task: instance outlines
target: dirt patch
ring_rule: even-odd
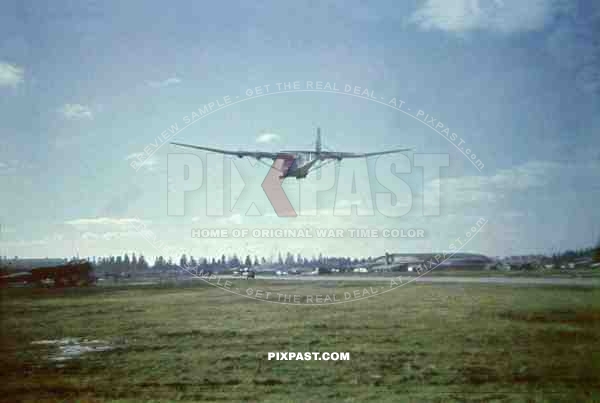
[[[554,311],[526,313],[512,311],[501,314],[500,317],[513,320],[517,320],[535,323],[556,323],[567,324],[596,325],[600,324],[600,310],[564,310],[559,311]]]
[[[270,386],[279,385],[283,384],[283,382],[277,379],[269,378],[265,378],[267,379],[254,379],[253,382],[255,385],[259,385]]]
[[[461,367],[461,372],[465,379],[465,381],[469,384],[479,385],[487,383],[493,383],[498,382],[499,378],[498,373],[494,369],[481,365],[468,365],[462,368]]]
[[[540,342],[548,343],[567,344],[565,343],[576,344],[584,343],[588,344],[600,342],[600,335],[596,332],[591,331],[584,329],[577,330],[548,330],[537,333],[536,336]]]
[[[158,336],[168,338],[198,337],[215,338],[233,338],[239,336],[239,332],[232,330],[203,330],[193,329],[191,330],[178,331],[164,332],[158,332]]]

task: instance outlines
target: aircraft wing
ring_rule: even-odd
[[[397,149],[378,152],[364,153],[335,152],[323,151],[320,154],[322,159],[337,159],[358,158],[362,158],[375,156],[389,154],[398,153],[408,151],[412,151],[414,148],[400,148],[402,149]]]
[[[230,155],[240,157],[249,157],[257,159],[266,158],[272,159],[274,160],[281,156],[281,153],[273,153],[257,151],[239,151],[223,150],[219,149],[200,146],[171,142],[170,144],[176,145],[182,147],[191,148],[206,151],[218,153],[226,155]]]

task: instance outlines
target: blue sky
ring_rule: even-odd
[[[161,253],[130,226],[140,221],[167,246],[197,256],[218,256],[224,253],[271,255],[280,250],[309,255],[381,255],[385,251],[418,251],[443,250],[482,216],[489,222],[463,250],[495,255],[536,253],[591,245],[600,235],[598,200],[600,164],[599,136],[600,50],[596,41],[600,10],[592,1],[426,0],[401,3],[349,1],[297,2],[210,3],[110,2],[7,2],[0,18],[0,169],[2,237],[0,254],[26,256],[101,255],[137,251],[151,257]],[[223,148],[276,150],[313,147],[313,128],[320,125],[328,150],[375,151],[405,145],[414,146],[417,153],[448,154],[450,163],[438,179],[424,175],[413,163],[414,153],[407,153],[412,172],[399,175],[412,189],[412,209],[404,217],[330,215],[336,199],[346,205],[356,199],[364,209],[380,187],[375,178],[357,179],[355,195],[337,186],[319,198],[316,217],[277,218],[259,186],[268,168],[241,160],[225,160],[225,177],[233,195],[246,183],[237,205],[223,217],[207,217],[207,185],[187,195],[185,216],[167,215],[167,154],[187,152],[164,145],[136,172],[127,158],[140,153],[164,130],[207,103],[226,97],[243,97],[247,88],[297,81],[303,84],[310,80],[367,88],[386,101],[400,98],[414,111],[422,109],[459,135],[485,166],[480,171],[448,141],[414,118],[367,99],[328,93],[281,93],[236,104],[215,112],[176,135],[178,141]],[[191,239],[191,228],[423,228],[425,239]],[[440,216],[424,217],[422,193],[438,183],[441,189]],[[376,161],[343,162],[340,185],[364,166],[373,174]],[[298,206],[298,183],[286,181],[284,187],[293,205]],[[206,164],[206,153],[197,152],[209,176],[219,172]],[[304,187],[319,189],[318,178],[308,178]],[[401,156],[382,159],[381,164],[401,164]],[[253,202],[258,211],[260,217],[246,215]],[[335,169],[322,172],[336,177]]]

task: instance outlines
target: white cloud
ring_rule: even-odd
[[[126,160],[136,159],[139,160],[143,160],[146,154],[142,152],[138,152],[136,153],[132,153],[126,156]]]
[[[484,187],[493,187],[499,190],[524,190],[531,187],[542,186],[546,184],[549,178],[549,174],[552,169],[560,168],[558,164],[552,162],[536,161],[532,161],[516,167],[508,169],[498,170],[495,175],[487,176],[469,176],[444,179],[443,182],[457,184],[459,188],[469,190],[480,189]]]
[[[12,87],[14,88],[24,81],[23,76],[24,76],[24,72],[23,68],[10,64],[4,62],[0,62],[0,87]]]
[[[88,119],[93,119],[93,114],[89,107],[79,104],[65,104],[60,111],[64,118],[71,120]]]
[[[574,12],[571,18],[565,19],[559,24],[556,30],[549,35],[546,41],[546,49],[555,59],[557,63],[573,76],[575,84],[581,91],[589,93],[598,93],[600,89],[600,45],[597,41],[597,28],[600,21],[600,6],[592,6],[590,10]]]
[[[155,171],[158,164],[158,160],[152,155],[148,157],[146,153],[141,152],[137,153],[133,153],[126,156],[125,160],[129,161],[134,159],[135,163],[132,165],[136,170],[138,166],[139,167],[143,168],[148,171]]]
[[[141,237],[141,231],[144,231],[149,221],[138,219],[140,218],[123,218],[101,217],[83,218],[66,221],[65,224],[80,232],[79,237],[84,240],[105,240],[103,241],[117,240],[122,238]]]
[[[440,186],[440,197],[446,202],[461,204],[472,202],[478,203],[483,202],[494,202],[505,197],[509,193],[515,191],[523,191],[530,188],[546,186],[552,178],[555,171],[560,168],[559,164],[553,162],[537,161],[531,161],[519,166],[508,169],[499,170],[493,175],[467,176],[442,178],[434,179],[427,184],[428,187]]]
[[[108,241],[121,239],[126,238],[138,237],[142,235],[136,231],[110,231],[101,233],[89,232],[85,232],[81,234],[81,239],[86,240],[101,240]]]
[[[256,142],[259,143],[272,143],[277,142],[280,140],[280,136],[274,133],[270,133],[266,132],[265,133],[261,133],[258,137],[257,135]]]
[[[4,247],[26,247],[28,248],[42,246],[48,244],[48,240],[39,239],[37,240],[27,240],[19,239],[21,240],[12,241],[0,242],[0,244]],[[19,256],[19,254],[16,255]]]
[[[16,232],[15,228],[8,226],[4,225],[0,225],[0,233],[3,234],[9,234],[16,233]]]
[[[14,174],[15,173],[19,170],[25,168],[30,168],[34,167],[30,164],[23,163],[17,160],[10,160],[6,162],[0,162],[0,175],[10,174]]]
[[[485,30],[507,33],[532,31],[541,30],[552,18],[558,11],[563,10],[564,0],[533,0],[529,1],[515,0],[426,0],[422,6],[411,15],[410,21],[424,30],[440,30],[458,33],[466,31]]]
[[[85,240],[95,240],[100,238],[100,235],[92,232],[85,232],[81,234],[81,238]]]
[[[176,77],[171,77],[161,81],[149,81],[148,80],[147,85],[153,88],[160,88],[178,84],[182,82],[181,81],[180,79]]]
[[[490,31],[508,34],[513,33],[539,31],[551,27],[552,32],[547,35],[545,49],[556,58],[556,63],[573,76],[574,85],[584,93],[597,94],[600,90],[600,46],[597,42],[597,27],[600,20],[600,7],[594,1],[583,7],[578,7],[576,2],[561,0],[424,0],[421,5],[409,18],[409,22],[426,31],[437,30],[459,34],[475,31]]]
[[[68,225],[85,227],[90,226],[96,226],[100,225],[105,226],[122,226],[141,225],[145,222],[137,218],[121,218],[99,217],[94,218],[82,218],[73,220],[69,220],[64,223]]]
[[[228,225],[234,224],[238,225],[242,224],[243,220],[242,215],[238,213],[235,213],[230,216],[226,217],[223,217],[217,220],[219,224],[230,224]]]

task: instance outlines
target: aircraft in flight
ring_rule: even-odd
[[[342,159],[359,158],[364,158],[413,150],[413,148],[402,148],[378,152],[362,153],[327,151],[323,151],[322,148],[320,128],[317,128],[315,150],[309,151],[281,151],[276,153],[259,151],[238,151],[224,150],[200,146],[171,142],[172,145],[235,156],[240,158],[247,157],[253,158],[262,163],[262,159],[271,159],[274,161],[281,161],[279,168],[273,164],[274,168],[281,172],[280,179],[290,178],[303,179],[311,172],[319,168],[332,161],[341,161]],[[265,164],[270,167],[273,166]]]

